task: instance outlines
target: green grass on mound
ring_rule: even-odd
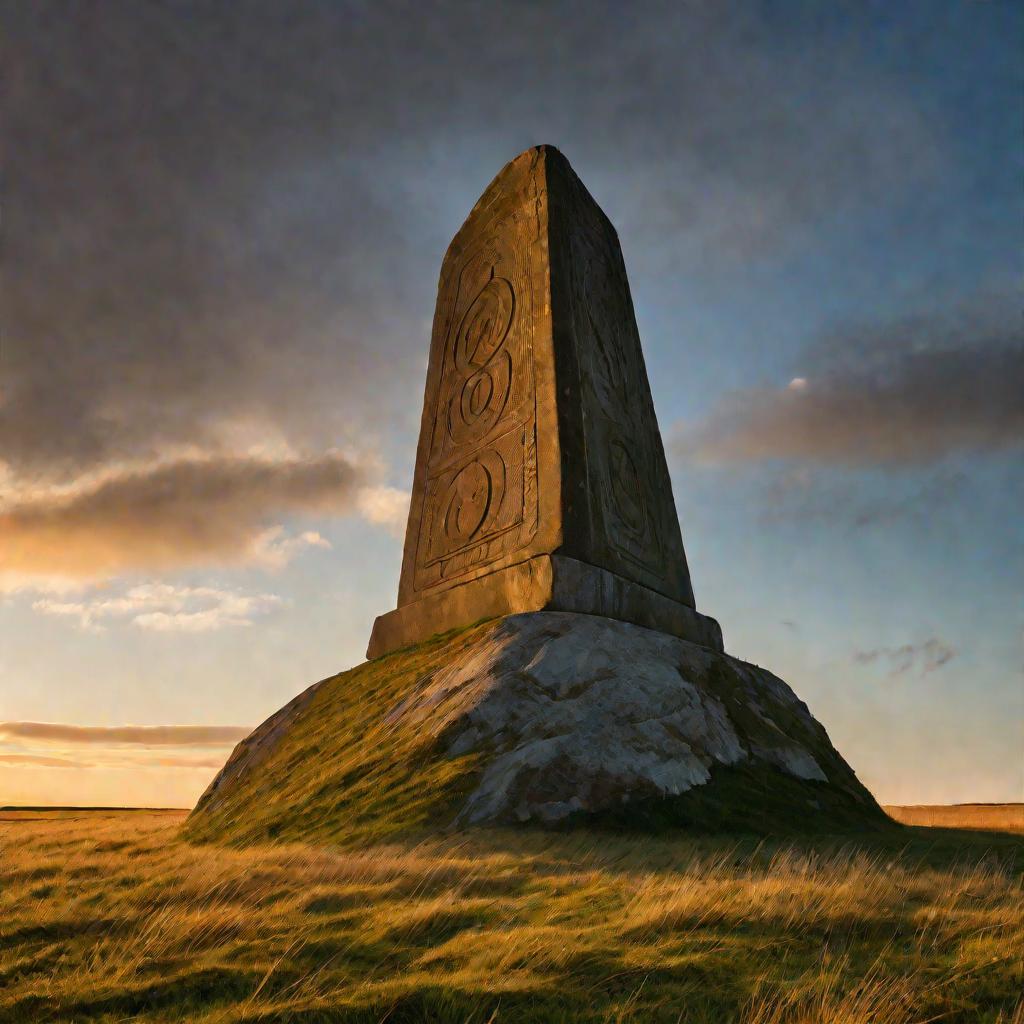
[[[497,626],[493,620],[433,638],[325,680],[296,699],[256,732],[256,741],[234,755],[227,767],[228,781],[201,800],[185,829],[191,839],[239,844],[268,841],[333,842],[349,846],[434,833],[450,826],[486,762],[488,751],[453,757],[410,725],[390,721],[388,713],[409,694],[424,675],[436,671]],[[859,831],[895,828],[846,765],[833,754],[823,730],[781,707],[772,709],[788,735],[820,754],[832,784],[802,780],[757,760],[715,769],[709,782],[677,797],[634,801],[611,813],[576,816],[559,828],[587,827],[627,831],[657,832],[672,828],[711,832],[782,833]],[[719,697],[742,735],[762,747],[777,743],[778,731],[747,705],[744,686],[729,659],[714,661],[702,684]]]
[[[477,640],[492,624],[483,623],[436,637],[422,644],[395,652],[322,681],[300,705],[287,727],[287,734],[227,787],[222,801],[202,800],[186,825],[190,839],[238,843],[303,840],[343,842],[350,845],[444,827],[452,820],[460,799],[473,788],[479,756],[441,757],[414,732],[389,725],[385,715],[407,695],[421,676],[441,668],[446,661]]]

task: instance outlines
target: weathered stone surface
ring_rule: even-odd
[[[480,780],[456,816],[459,824],[558,820],[578,812],[597,813],[636,800],[677,796],[708,782],[715,767],[759,762],[803,780],[849,786],[873,804],[802,702],[787,685],[768,671],[665,634],[599,616],[555,613],[506,617],[491,634],[448,666],[427,677],[387,716],[390,723],[412,728],[437,741],[453,756],[481,750],[490,752]]]
[[[617,616],[720,647],[718,625],[696,612],[666,461],[651,397],[622,255],[614,229],[557,149],[541,145],[518,156],[491,183],[452,242],[441,269],[397,611],[378,620],[368,650],[369,658],[489,615],[557,608]],[[567,605],[562,597],[571,570],[579,591]],[[538,589],[537,572],[554,582]],[[570,559],[561,567],[545,555]]]

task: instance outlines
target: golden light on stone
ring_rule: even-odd
[[[370,658],[478,619],[528,611],[557,610],[598,614],[654,628],[720,650],[723,642],[716,621],[697,613],[621,251],[614,229],[559,151],[543,145],[526,151],[507,165],[487,188],[452,242],[442,264],[431,344],[425,397],[397,608],[376,620],[368,651]]]

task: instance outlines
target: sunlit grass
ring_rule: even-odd
[[[955,829],[970,829],[1024,833],[1024,803],[993,803],[987,804],[892,806],[884,808],[895,820],[909,825]]]
[[[180,813],[4,814],[0,826],[0,1020],[7,1021],[477,1021],[670,1021],[760,1024],[891,1024],[914,1021],[1024,1021],[1018,996],[1024,984],[1024,841],[1014,837],[915,831],[864,840],[761,842],[705,838],[631,837],[580,831],[565,834],[493,831],[360,849],[267,845],[231,849],[180,842]]]

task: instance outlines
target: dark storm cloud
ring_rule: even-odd
[[[282,560],[287,546],[299,542],[322,542],[317,534],[290,539],[275,536],[274,525],[283,516],[340,514],[351,508],[361,477],[360,470],[342,456],[330,453],[313,459],[272,460],[228,457],[179,461],[119,475],[66,492],[45,491],[0,513],[0,570],[17,575],[101,578],[132,569],[171,569],[207,562],[220,563],[262,557]]]
[[[78,744],[124,744],[148,746],[217,746],[233,744],[248,735],[251,730],[247,727],[186,725],[144,726],[123,726],[105,727],[20,721],[16,722],[0,722],[0,737],[10,739]]]
[[[419,420],[406,409],[408,392],[418,393],[438,260],[459,221],[500,163],[532,143],[563,145],[644,261],[698,271],[717,260],[763,256],[821,218],[925,181],[941,147],[930,126],[880,72],[869,76],[826,30],[818,45],[750,6],[649,4],[638,17],[617,5],[333,4],[310,3],[81,3],[9,5],[5,15],[6,134],[4,322],[5,364],[0,409],[0,455],[19,479],[65,479],[113,460],[156,456],[172,443],[229,450],[239,429],[282,435],[310,450],[397,424],[411,433]]]
[[[810,354],[808,371],[784,388],[747,390],[723,399],[701,424],[677,441],[677,451],[710,462],[747,462],[776,459],[849,466],[894,466],[929,463],[955,452],[994,452],[1024,445],[1024,336],[1017,304],[993,298],[991,304],[979,302],[967,310],[906,319],[871,328],[846,328]]]
[[[167,443],[224,444],[225,429],[237,421],[322,442],[353,432],[369,405],[363,374],[374,372],[373,340],[394,338],[393,307],[406,301],[400,274],[392,273],[401,238],[385,194],[374,190],[355,135],[339,146],[347,104],[328,76],[321,91],[305,93],[317,76],[304,63],[316,24],[295,38],[277,37],[285,52],[275,61],[273,15],[249,39],[228,10],[161,5],[69,5],[59,8],[20,8],[15,23],[8,104],[4,298],[5,367],[0,423],[0,454],[20,474],[66,477],[114,458],[156,455]]]

